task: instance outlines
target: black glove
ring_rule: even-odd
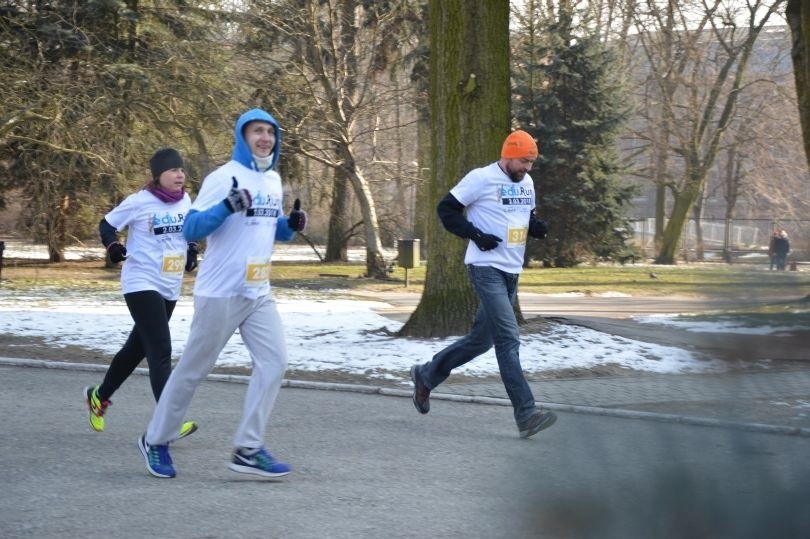
[[[198,265],[198,244],[193,242],[188,244],[187,255],[185,270],[187,272],[192,272]]]
[[[546,222],[542,220],[531,218],[529,224],[529,229],[528,231],[529,235],[535,238],[542,239],[546,238],[549,230]]]
[[[233,182],[232,187],[224,201],[229,210],[233,213],[239,211],[245,211],[251,206],[252,198],[249,192],[245,189],[238,189],[238,182],[236,178],[232,177]]]
[[[300,210],[301,205],[300,200],[296,197],[293,208],[288,218],[288,224],[291,229],[298,232],[303,231],[306,225],[307,219],[307,215],[305,211]]]
[[[109,255],[110,261],[114,263],[118,263],[124,261],[127,257],[127,251],[124,245],[118,242],[114,242],[108,245],[107,250]]]
[[[470,238],[477,246],[482,251],[488,251],[497,248],[502,239],[492,234],[484,233],[476,228],[470,237]]]

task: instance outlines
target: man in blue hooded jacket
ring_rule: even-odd
[[[194,313],[187,342],[181,358],[165,387],[146,432],[138,442],[149,472],[156,477],[174,477],[176,473],[169,452],[169,442],[175,439],[198,385],[211,372],[222,349],[238,328],[252,360],[252,372],[246,394],[242,418],[234,439],[234,449],[229,467],[233,471],[275,477],[289,474],[290,467],[274,458],[264,447],[264,433],[280,389],[287,361],[282,324],[269,283],[270,261],[275,240],[288,241],[306,225],[306,215],[297,199],[289,217],[283,214],[281,177],[274,169],[280,155],[280,128],[275,119],[263,109],[251,109],[237,120],[232,160],[210,173],[204,180],[199,193],[185,219],[183,232],[188,242],[207,238],[207,246],[194,287]]]

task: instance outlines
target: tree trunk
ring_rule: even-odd
[[[435,201],[430,197],[431,190],[429,169],[426,165],[430,160],[430,132],[429,118],[420,114],[417,127],[418,141],[419,182],[417,186],[415,207],[414,238],[422,238],[421,247],[424,253],[429,247],[428,240],[430,236],[428,232],[431,215],[434,214],[432,205]]]
[[[343,169],[333,169],[333,185],[330,209],[330,216],[325,257],[324,262],[344,262],[348,261],[347,244],[349,237],[349,229],[347,221],[349,214],[349,201],[351,193],[348,180]]]
[[[667,189],[665,185],[660,183],[656,184],[655,193],[654,241],[653,245],[657,253],[659,251],[663,242],[664,231],[666,219],[666,197]]]
[[[429,92],[429,65],[430,57],[424,46],[419,48],[420,52],[411,71],[412,88],[414,92],[413,102],[416,114],[418,179],[415,202],[414,215],[414,237],[422,240],[420,244],[422,253],[426,253],[428,248],[429,229],[430,217],[434,211],[433,204],[430,166],[432,145],[431,134]],[[418,35],[420,43],[425,43],[429,41],[429,29],[423,25],[419,25]]]
[[[702,226],[702,215],[704,203],[704,195],[702,191],[692,208],[692,213],[695,226],[695,258],[699,261],[703,261],[705,257],[705,250]]]
[[[786,13],[793,40],[791,53],[792,57],[800,120],[803,136],[803,144],[807,160],[810,166],[810,8],[804,0],[788,0],[787,4]]]
[[[666,200],[668,176],[668,158],[672,133],[672,118],[666,106],[662,105],[655,108],[660,116],[657,123],[660,127],[660,132],[656,138],[654,164],[654,181],[656,186],[654,247],[658,253],[663,243],[666,215]],[[673,40],[675,20],[672,2],[668,2],[666,9],[666,22],[662,32],[662,42],[663,46],[661,52],[663,65],[668,66],[672,65],[673,49]],[[657,87],[661,94],[660,98],[662,103],[667,103],[671,102],[678,86],[666,78],[662,78]]]
[[[726,191],[725,196],[726,204],[724,218],[725,216],[724,247],[724,261],[730,264],[733,260],[730,238],[731,236],[731,231],[730,227],[735,217],[736,206],[739,196],[740,184],[742,179],[741,168],[741,160],[735,143],[727,151],[726,176],[725,183]]]
[[[366,272],[368,277],[375,278],[387,278],[385,261],[382,252],[382,245],[374,200],[369,183],[358,169],[352,165],[347,171],[348,176],[360,205],[364,226],[366,249]]]
[[[69,208],[70,200],[68,196],[64,195],[59,203],[52,206],[52,210],[46,219],[46,239],[49,262],[56,263],[60,263],[65,261],[64,250],[66,243],[66,214]]]
[[[467,243],[443,229],[435,210],[436,204],[470,169],[482,166],[497,159],[502,142],[509,131],[510,105],[509,38],[508,33],[509,3],[500,1],[468,2],[464,0],[429,0],[430,53],[431,171],[431,186],[429,200],[427,270],[424,290],[419,304],[401,331],[399,335],[421,337],[442,337],[465,334],[469,331],[477,305],[477,299],[467,277],[463,261]]]
[[[671,214],[664,231],[661,248],[655,262],[657,264],[671,265],[676,263],[675,256],[681,239],[682,231],[690,211],[698,197],[703,180],[702,178],[691,178],[688,187],[682,191],[676,193]]]

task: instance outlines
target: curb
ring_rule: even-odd
[[[730,421],[692,416],[578,405],[538,402],[539,407],[555,411],[630,419],[649,420],[698,426],[738,430],[771,434],[810,437],[810,428]],[[282,387],[317,390],[350,392],[388,396],[412,398],[412,391],[368,385],[292,380],[284,378]],[[85,364],[42,360],[0,357],[0,366],[26,367],[94,372],[106,372],[108,365]],[[511,402],[507,399],[502,398],[440,393],[431,393],[431,399],[463,403],[505,406],[511,406]],[[250,377],[243,375],[209,374],[206,379],[212,381],[247,384]],[[148,377],[148,368],[136,368],[133,373]]]

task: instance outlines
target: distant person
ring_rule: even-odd
[[[769,242],[768,253],[770,265],[769,270],[773,271],[776,264],[775,251],[776,240],[779,236],[779,232],[775,230],[772,234]]]
[[[787,256],[790,251],[790,245],[788,235],[785,230],[781,230],[778,236],[774,241],[774,257],[777,270],[784,271],[786,268],[786,264]]]
[[[504,141],[500,160],[482,168],[472,170],[440,201],[437,210],[444,227],[453,234],[469,240],[465,257],[467,272],[480,303],[470,333],[434,355],[431,361],[411,368],[410,374],[414,385],[413,402],[419,413],[426,414],[430,411],[429,394],[457,368],[476,358],[494,346],[501,377],[513,407],[515,419],[520,437],[527,438],[552,425],[556,420],[555,413],[538,409],[521,367],[519,355],[520,340],[518,324],[513,308],[520,274],[522,270],[527,236],[545,238],[548,231],[546,223],[536,218],[534,184],[528,173],[538,155],[537,144],[527,132],[518,130],[510,134]]]
[[[137,440],[149,472],[156,477],[170,478],[177,475],[168,448],[185,415],[198,386],[212,370],[221,351],[237,329],[250,354],[252,370],[229,467],[233,471],[272,477],[284,476],[290,472],[290,467],[274,458],[265,448],[265,429],[281,387],[287,359],[282,323],[270,287],[270,262],[275,240],[288,241],[305,228],[306,218],[297,199],[289,216],[283,216],[281,177],[274,169],[280,154],[280,128],[275,119],[263,109],[252,109],[242,115],[235,125],[235,144],[231,160],[208,175],[185,221],[183,233],[190,242],[207,237],[206,252],[194,287],[194,313],[185,349],[158,403],[146,433]]]
[[[183,223],[191,205],[190,196],[184,191],[185,173],[182,158],[174,148],[164,148],[156,151],[150,160],[152,178],[143,189],[129,196],[99,222],[100,237],[113,263],[123,262],[120,279],[125,301],[134,321],[134,326],[126,342],[113,358],[101,384],[84,388],[84,395],[89,411],[90,426],[98,432],[105,429],[105,412],[111,403],[110,399],[143,359],[147,359],[151,387],[155,400],[159,400],[171,372],[172,348],[169,321],[179,297],[184,270],[191,272],[197,265],[197,244],[186,240],[183,235]],[[198,427],[192,420],[180,423],[173,434],[174,439],[182,438],[194,432]],[[119,241],[118,232],[128,229],[126,246]]]

